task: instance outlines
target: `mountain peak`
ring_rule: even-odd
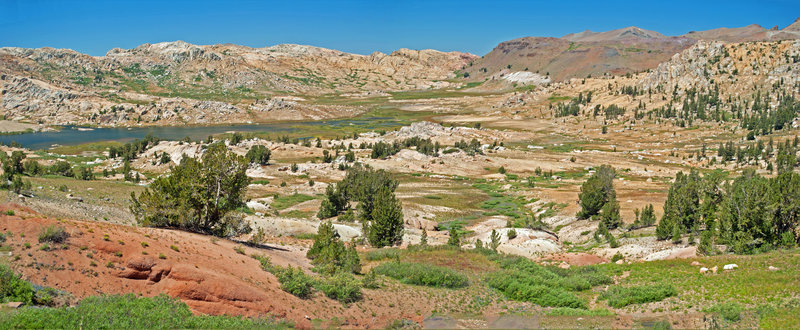
[[[587,30],[583,32],[565,35],[562,39],[572,41],[591,42],[616,41],[634,39],[648,39],[665,38],[665,36],[658,32],[647,30],[634,26],[630,26],[624,28],[603,32],[594,32]]]

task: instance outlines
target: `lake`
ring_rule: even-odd
[[[299,122],[291,122],[256,124],[238,125],[202,126],[171,126],[100,128],[87,128],[72,126],[63,126],[60,131],[38,132],[0,136],[0,143],[8,144],[15,142],[28,149],[46,149],[56,145],[76,145],[95,142],[108,141],[118,141],[123,142],[143,138],[149,134],[165,140],[180,140],[186,137],[196,140],[206,139],[210,135],[218,134],[235,131],[240,132],[288,133],[301,131],[303,126],[328,126],[333,127],[356,126],[366,129],[378,129],[384,127],[399,126],[400,122],[387,117],[372,117],[368,118]]]

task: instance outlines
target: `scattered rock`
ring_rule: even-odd
[[[739,267],[738,266],[737,264],[727,264],[722,268],[725,270],[733,270]]]
[[[8,302],[6,305],[7,307],[16,309],[17,308],[21,307],[23,303],[21,302]]]
[[[709,271],[709,269],[705,267],[701,267],[700,269],[700,273],[705,273]]]
[[[773,266],[769,266],[768,269],[770,271],[777,271],[780,269],[778,268]]]
[[[701,264],[697,261],[693,261],[691,264],[691,266],[701,266]]]

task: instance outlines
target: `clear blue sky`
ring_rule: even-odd
[[[604,31],[633,25],[671,35],[720,27],[738,27],[755,23],[768,28],[777,25],[783,28],[800,16],[800,0],[740,1],[705,1],[701,0],[647,1],[471,1],[309,1],[305,0],[277,1],[136,0],[92,1],[0,0],[0,46],[69,48],[93,55],[103,55],[113,47],[132,48],[143,43],[179,40],[197,44],[233,43],[256,47],[285,43],[306,44],[363,54],[375,51],[390,52],[399,48],[452,50],[465,51],[481,55],[487,53],[499,42],[523,36],[558,36],[583,30]]]

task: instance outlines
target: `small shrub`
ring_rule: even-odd
[[[4,213],[9,216],[13,216],[15,215],[15,211],[13,210],[8,210]]]
[[[732,322],[736,322],[740,320],[743,307],[737,303],[733,302],[727,302],[729,303],[718,304],[710,308],[708,311],[711,312],[720,314],[725,320]]]
[[[373,271],[370,271],[362,280],[362,286],[365,288],[372,289],[376,289],[380,287],[381,286],[379,278],[377,277],[377,273]]]
[[[177,246],[173,245],[170,245],[170,249],[174,250],[176,252],[180,252],[180,250]]]
[[[464,275],[448,268],[419,263],[403,262],[387,262],[374,268],[374,271],[378,274],[394,278],[404,283],[409,284],[438,287],[455,288],[464,287],[468,285],[468,278]]]
[[[146,248],[150,245],[146,242],[142,242],[140,243],[142,247],[142,248]]]
[[[361,284],[351,273],[343,272],[339,272],[334,275],[323,280],[318,284],[317,288],[330,298],[345,303],[349,303],[357,301],[362,298]]]
[[[38,239],[40,243],[46,242],[55,243],[64,243],[69,236],[69,234],[61,227],[51,225],[46,228],[39,234]]]
[[[283,290],[291,294],[301,298],[306,298],[311,295],[314,280],[302,271],[302,269],[289,266],[289,267],[278,272],[277,276]]]
[[[159,259],[167,259],[166,255],[162,254],[164,253],[159,253]]]
[[[245,251],[243,247],[241,246],[236,246],[233,248],[236,253],[243,255],[245,255]]]
[[[517,237],[517,233],[515,229],[511,228],[507,233],[507,236],[509,240],[511,240]]]

